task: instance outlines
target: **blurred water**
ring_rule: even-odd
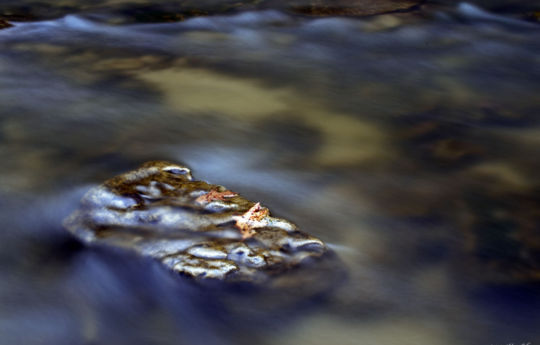
[[[45,21],[21,23],[0,32],[0,227],[0,344],[369,344],[516,344],[540,341],[540,257],[539,138],[540,46],[538,25],[463,4],[418,20],[396,14],[364,19],[295,17],[278,11],[245,12],[227,16],[199,17],[176,23],[114,25],[105,15],[78,14]],[[260,200],[276,214],[296,222],[301,228],[332,244],[348,267],[350,278],[323,301],[311,301],[273,296],[201,290],[149,262],[124,254],[84,248],[62,229],[61,220],[73,210],[88,187],[155,158],[177,161],[192,167],[197,178],[224,185],[253,200]]]

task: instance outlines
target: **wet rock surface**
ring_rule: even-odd
[[[190,170],[183,166],[161,161],[147,162],[135,170],[108,180],[102,185],[91,189],[82,200],[80,208],[65,221],[66,228],[84,242],[91,245],[100,244],[131,249],[144,256],[156,259],[172,271],[198,279],[213,279],[240,282],[262,283],[301,266],[307,266],[332,255],[321,240],[300,231],[289,221],[271,216],[268,209],[220,186],[192,179]]]
[[[7,28],[13,26],[10,23],[4,20],[0,19],[0,29],[2,29]]]
[[[172,22],[181,21],[192,17],[234,13],[238,11],[245,11],[265,9],[279,10],[295,14],[321,16],[366,16],[398,11],[410,10],[423,2],[419,0],[388,0],[375,2],[363,0],[346,1],[342,0],[325,1],[317,0],[296,0],[292,1],[278,0],[270,0],[256,1],[252,0],[236,1],[229,0],[223,1],[193,1],[189,0],[180,2],[176,1],[157,1],[150,3],[131,1],[102,1],[94,3],[86,3],[75,1],[68,1],[60,3],[53,1],[28,2],[8,1],[0,5],[0,18],[19,21],[30,21],[57,18],[67,14],[81,13],[92,13],[112,15],[113,21],[130,22]]]
[[[297,0],[291,1],[276,0],[272,1],[266,1],[269,3],[265,6],[283,8],[295,13],[318,16],[367,16],[391,12],[409,10],[423,2],[416,0],[381,1],[357,0],[350,1],[344,0],[324,1],[318,0]]]

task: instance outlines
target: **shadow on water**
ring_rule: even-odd
[[[25,313],[25,323],[38,323],[41,327],[20,333],[20,328],[14,325],[3,331],[3,339],[16,342],[32,342],[39,338],[46,342],[53,341],[59,344],[77,343],[94,344],[108,343],[127,344],[145,344],[149,341],[158,341],[165,344],[192,343],[221,344],[268,343],[267,339],[273,332],[282,332],[291,327],[305,314],[322,309],[332,288],[309,295],[310,286],[305,286],[302,291],[281,290],[275,291],[251,285],[232,285],[219,282],[196,283],[192,280],[167,271],[155,262],[110,249],[88,249],[72,238],[59,238],[55,241],[48,239],[35,244],[31,241],[24,246],[26,262],[19,269],[26,269],[31,276],[11,288],[17,289],[15,300],[7,302],[8,311],[14,308],[13,304],[21,297],[17,310],[28,303],[26,309],[35,310],[36,316]],[[327,278],[334,276],[335,283],[342,279],[333,272],[319,272]],[[52,314],[60,314],[46,321],[39,318]],[[50,338],[43,334],[43,330],[50,334]]]

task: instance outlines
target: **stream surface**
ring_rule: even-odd
[[[296,15],[280,8],[195,17],[173,22],[134,22],[105,9],[90,8],[17,23],[17,15],[7,18],[15,25],[0,32],[0,344],[194,344],[215,345],[272,344],[489,345],[540,343],[540,52],[540,23],[515,14],[521,3],[524,11],[539,11],[527,1],[505,7],[502,0],[491,13],[473,5],[440,2],[428,11],[415,10],[369,17],[313,17]],[[91,187],[150,160],[160,159],[188,165],[199,179],[224,186],[271,209],[274,215],[293,221],[299,228],[325,241],[339,255],[349,275],[322,298],[305,298],[300,290],[288,295],[205,290],[168,272],[154,262],[125,253],[84,247],[62,227],[62,220],[77,208],[80,199]]]

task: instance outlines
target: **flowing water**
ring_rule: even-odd
[[[189,18],[180,22],[138,23],[104,11],[81,11],[20,23],[0,32],[0,344],[411,344],[536,344],[540,342],[540,158],[540,25],[509,13],[490,13],[468,4],[444,6],[427,14],[397,13],[365,18],[305,17],[274,9]],[[221,295],[201,290],[147,261],[129,255],[85,248],[62,228],[62,222],[90,186],[156,158],[190,165],[198,178],[220,184],[262,204],[333,246],[348,271],[348,280],[339,282],[325,298],[304,301],[283,296]]]

